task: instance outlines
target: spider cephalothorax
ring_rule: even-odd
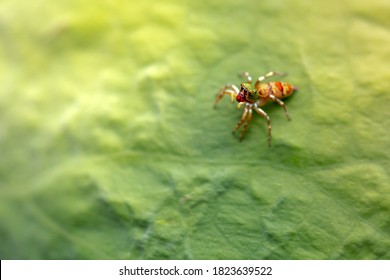
[[[259,98],[259,94],[257,90],[253,87],[251,83],[242,83],[241,86],[240,91],[237,95],[236,100],[239,102],[248,102],[252,103],[257,101]]]

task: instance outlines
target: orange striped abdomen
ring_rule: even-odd
[[[277,82],[271,82],[267,84],[269,84],[269,88],[271,88],[272,92],[273,95],[279,99],[282,99],[287,97],[291,95],[297,88],[288,83],[276,81]]]
[[[259,88],[260,95],[264,97],[269,95],[270,94],[274,95],[276,98],[281,99],[285,98],[289,96],[298,88],[286,82],[283,82],[277,81],[275,82],[271,82],[260,84],[260,90]]]

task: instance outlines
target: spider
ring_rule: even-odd
[[[252,108],[267,121],[268,129],[268,145],[271,146],[271,126],[270,119],[266,112],[260,108],[270,100],[274,101],[279,105],[283,107],[286,116],[288,120],[291,120],[288,113],[287,106],[280,100],[293,94],[298,88],[288,83],[279,81],[273,82],[262,83],[264,80],[273,76],[283,76],[287,74],[276,72],[271,71],[271,72],[259,77],[254,85],[252,85],[252,78],[248,72],[244,72],[240,76],[246,78],[246,82],[242,83],[240,89],[234,85],[228,85],[221,88],[214,103],[214,108],[215,108],[224,95],[230,95],[233,104],[235,98],[238,102],[238,109],[244,104],[244,110],[241,118],[232,131],[233,133],[244,124],[239,140],[241,142],[243,137],[252,118]]]

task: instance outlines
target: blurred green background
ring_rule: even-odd
[[[390,119],[390,2],[386,0],[356,0],[170,1],[114,1],[108,0],[50,1],[2,0],[0,7],[0,259],[390,259],[390,166],[389,139]],[[274,103],[263,108],[270,116],[273,128],[273,147],[267,147],[266,123],[256,114],[242,143],[230,132],[242,114],[226,97],[214,111],[212,107],[218,89],[228,83],[239,84],[238,72],[249,71],[255,78],[271,70],[290,73],[282,79],[299,87],[299,91],[286,101],[292,120],[288,123],[281,108]]]

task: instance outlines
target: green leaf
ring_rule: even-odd
[[[299,0],[233,1],[81,1],[31,2],[19,0],[4,0],[0,5],[0,259],[390,259],[390,147],[389,142],[390,62],[390,6],[383,0],[311,1]],[[236,74],[248,70],[255,78],[272,70],[290,73],[283,80],[299,87],[299,91],[285,101],[293,121],[287,121],[281,108],[276,103],[264,106],[272,121],[272,147],[267,146],[266,122],[256,113],[241,144],[230,132],[243,113],[225,97],[214,110],[212,106],[219,88],[229,83],[239,85],[241,80]]]

